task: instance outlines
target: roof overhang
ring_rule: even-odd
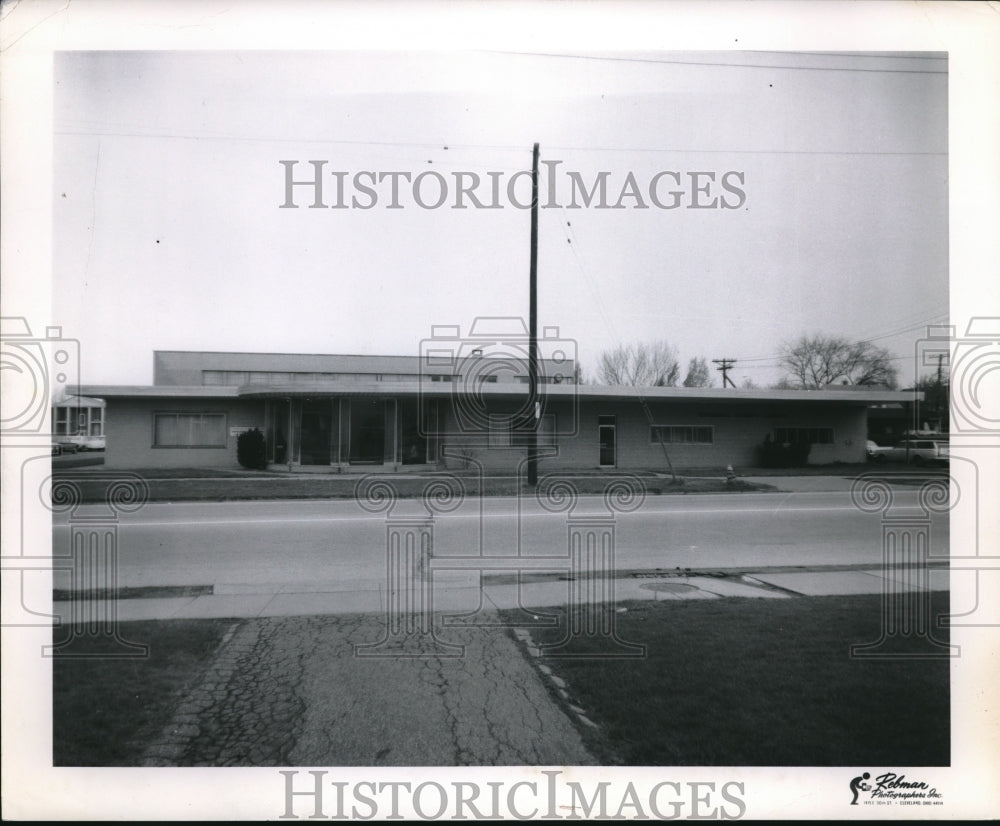
[[[83,386],[78,389],[81,394],[100,399],[119,398],[234,398],[244,399],[309,398],[343,396],[364,396],[445,398],[467,392],[484,399],[525,398],[528,394],[528,385],[506,383],[482,384],[473,388],[462,383],[432,382],[353,382],[347,381],[304,384],[224,386]],[[734,404],[757,402],[817,403],[867,406],[875,404],[914,402],[923,400],[923,392],[878,389],[852,390],[800,390],[651,387],[558,384],[540,386],[540,394],[555,399],[622,401],[724,402]]]
[[[88,396],[100,399],[125,398],[238,398],[238,388],[223,386],[148,386],[89,385],[79,387],[79,391]]]

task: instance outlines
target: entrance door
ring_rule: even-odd
[[[603,467],[612,467],[616,465],[616,417],[612,415],[598,416],[599,434],[599,464]]]
[[[300,446],[300,461],[302,465],[329,465],[331,449],[331,402],[327,399],[314,401],[305,399],[302,404]]]
[[[269,461],[279,464],[284,464],[288,462],[289,431],[289,402],[285,400],[276,400],[268,403],[270,416],[266,437],[269,455]]]
[[[353,464],[383,464],[386,447],[386,421],[385,402],[380,398],[353,398],[350,404],[350,452],[349,461]]]

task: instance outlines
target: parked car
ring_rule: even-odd
[[[58,437],[58,441],[63,447],[65,452],[71,452],[71,453],[105,449],[105,436],[88,436],[79,434],[70,436]]]
[[[892,448],[880,448],[873,458],[877,461],[890,461],[909,462],[917,466],[933,464],[946,464],[949,460],[949,445],[947,441],[926,439],[905,439]]]
[[[105,436],[78,436],[80,437],[73,437],[79,451],[100,451],[105,449]]]
[[[866,445],[866,450],[867,458],[872,461],[885,461],[884,451],[888,448],[882,448],[875,442],[871,440],[867,440]]]
[[[60,448],[60,454],[75,453],[78,451],[78,444],[72,440],[76,437],[59,436],[61,437],[56,437],[55,442]]]

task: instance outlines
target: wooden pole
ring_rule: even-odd
[[[532,193],[530,249],[529,350],[529,402],[533,402],[531,434],[527,461],[528,485],[536,486],[538,477],[538,431],[540,412],[540,402],[538,391],[537,314],[537,254],[538,232],[538,185],[539,143],[533,145],[532,168]]]

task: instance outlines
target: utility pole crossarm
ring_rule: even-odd
[[[721,359],[712,359],[713,363],[719,365],[716,369],[722,372],[723,380],[723,388],[725,388],[727,383],[735,389],[736,386],[728,376],[728,371],[733,368],[737,360],[730,358],[723,358]]]

